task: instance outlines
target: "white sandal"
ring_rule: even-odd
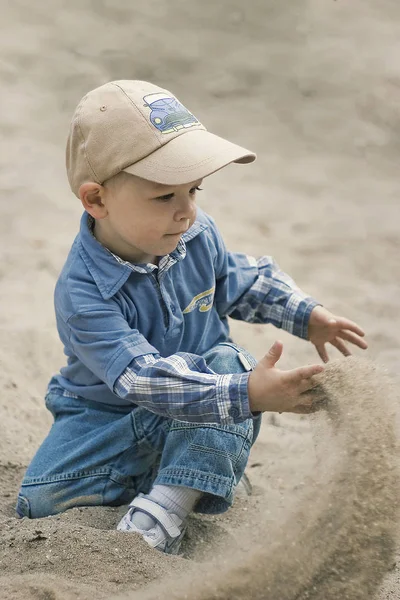
[[[130,508],[118,524],[117,530],[127,532],[134,532],[139,533],[150,546],[158,550],[168,554],[178,554],[180,546],[186,530],[186,526],[183,521],[178,515],[169,512],[164,508],[150,499],[146,498],[143,494],[139,494],[130,504]],[[156,526],[148,530],[140,530],[132,521],[132,515],[136,510],[140,510],[148,515],[156,521]]]

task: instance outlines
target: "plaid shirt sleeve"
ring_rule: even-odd
[[[227,313],[232,318],[252,323],[269,323],[303,339],[308,339],[308,323],[311,311],[319,303],[301,291],[290,277],[281,270],[271,257],[265,256],[257,260],[251,257],[247,257],[257,270],[257,275],[254,282],[237,301],[231,304]]]
[[[251,323],[269,323],[278,328],[282,328],[292,334],[304,339],[308,339],[308,323],[311,312],[319,303],[301,291],[292,279],[280,269],[271,256],[264,256],[257,260],[242,253],[234,253],[227,250],[221,234],[213,219],[207,214],[210,240],[214,251],[214,264],[216,279],[215,304],[220,317],[229,317]]]
[[[114,387],[114,393],[157,414],[182,421],[201,423],[212,423],[227,425],[238,423],[253,417],[249,405],[247,388],[249,373],[219,375],[210,370],[202,357],[187,353],[178,353],[166,358],[153,354],[142,355],[134,359],[117,380]]]

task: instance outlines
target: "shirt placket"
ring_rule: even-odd
[[[162,290],[162,286],[157,277],[155,272],[151,272],[149,275],[156,291],[162,310],[165,329],[168,331],[170,323],[170,316],[168,308],[168,305],[166,301]]]
[[[165,337],[169,339],[179,337],[180,333],[179,328],[179,319],[175,317],[177,309],[173,299],[168,291],[168,286],[165,285],[165,281],[168,279],[167,272],[177,261],[172,256],[165,268],[161,269],[158,274],[158,279],[159,289],[162,299],[163,312],[165,310],[166,328],[167,329]]]

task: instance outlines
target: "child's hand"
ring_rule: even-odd
[[[335,316],[326,309],[321,306],[316,306],[311,312],[308,329],[309,340],[314,344],[319,355],[323,362],[328,362],[329,358],[325,348],[325,343],[330,343],[340,351],[343,355],[348,356],[351,354],[343,340],[351,343],[365,350],[368,346],[363,338],[364,332],[356,323],[344,318]]]
[[[248,385],[249,404],[252,412],[262,412],[269,411],[303,413],[308,413],[312,411],[313,395],[305,393],[317,385],[312,380],[312,376],[324,371],[323,365],[306,366],[289,371],[281,371],[274,366],[282,355],[283,347],[282,342],[276,341],[268,353],[257,365],[250,375]]]

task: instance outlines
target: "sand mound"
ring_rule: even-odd
[[[73,509],[61,515],[44,519],[19,521],[10,519],[2,524],[2,540],[0,546],[0,557],[2,568],[2,575],[9,575],[4,582],[2,578],[2,589],[9,589],[12,598],[68,598],[79,589],[83,598],[96,597],[104,597],[118,589],[135,589],[148,583],[155,578],[160,579],[168,573],[175,560],[155,553],[139,537],[123,535],[115,530],[116,509],[104,508]],[[83,581],[85,585],[84,590],[79,587]],[[34,592],[35,585],[38,591],[36,596]],[[32,577],[26,577],[30,570]],[[132,575],[135,571],[134,582]]]

